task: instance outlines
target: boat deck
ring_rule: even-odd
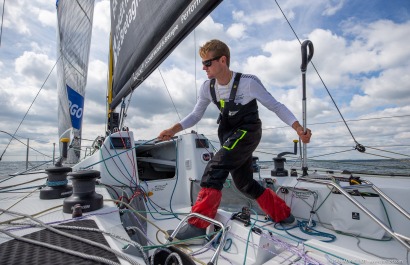
[[[314,230],[333,235],[337,238],[332,242],[328,243],[319,241],[327,238],[305,234],[298,226],[288,230],[276,229],[273,223],[265,220],[263,215],[252,215],[251,225],[245,226],[243,222],[231,219],[233,213],[219,209],[216,220],[224,224],[228,231],[224,247],[218,258],[218,264],[243,264],[245,259],[247,264],[304,264],[308,262],[315,264],[362,264],[368,262],[380,264],[390,264],[395,263],[404,264],[408,263],[408,253],[404,247],[395,240],[374,240],[345,235],[333,231],[330,224],[322,225],[318,223]],[[96,187],[96,192],[104,196],[104,207],[97,211],[85,213],[79,218],[72,218],[71,214],[63,213],[62,209],[63,199],[47,200],[40,200],[38,185],[45,185],[45,173],[16,176],[1,182],[0,204],[2,209],[29,215],[51,225],[66,225],[73,221],[83,227],[91,224],[83,225],[79,221],[90,220],[98,229],[110,233],[102,235],[104,239],[91,239],[100,243],[109,245],[109,248],[122,253],[138,263],[143,264],[144,260],[140,257],[134,256],[138,251],[130,249],[126,250],[129,245],[124,239],[131,240],[121,223],[120,211],[110,197],[108,190],[102,186]],[[0,229],[18,236],[32,237],[38,239],[35,234],[45,230],[43,228],[29,227],[30,224],[38,224],[38,222],[17,215],[4,212],[0,212]],[[166,236],[158,230],[174,230],[180,221],[171,215],[148,213],[148,220],[156,225],[147,224],[147,236],[152,240],[151,245],[161,245],[166,243]],[[182,249],[190,254],[198,264],[210,261],[218,245],[209,243],[204,246],[190,246]],[[16,240],[3,233],[0,237],[0,249],[1,253],[7,253]],[[190,211],[190,207],[185,205],[173,205],[173,210],[180,219],[184,218]],[[108,259],[125,264],[131,263],[122,258],[117,258],[103,249],[103,252],[110,255]],[[72,249],[96,256],[104,257],[97,252],[86,250],[81,246]],[[10,264],[11,259],[15,260],[16,256],[1,255],[1,264]],[[41,263],[33,254],[31,264]],[[57,251],[43,247],[39,247],[50,253]],[[82,231],[76,231],[78,237],[85,237]],[[23,256],[18,255],[17,259],[21,262],[25,260]],[[213,226],[209,226],[208,233],[213,234]],[[35,248],[30,246],[30,254]],[[299,217],[298,221],[307,221]],[[44,252],[38,258],[44,258]],[[14,224],[8,224],[12,219]],[[151,250],[149,256],[155,251]],[[54,244],[52,240],[48,243]]]

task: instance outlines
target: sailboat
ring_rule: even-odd
[[[197,132],[183,133],[168,141],[136,139],[136,134],[122,123],[126,114],[125,99],[137,89],[195,27],[223,1],[190,0],[182,1],[111,1],[111,30],[107,103],[107,133],[94,139],[84,158],[80,158],[78,150],[81,146],[82,112],[84,105],[84,96],[93,12],[93,1],[79,1],[59,0],[57,6],[59,21],[58,49],[61,53],[59,76],[61,119],[70,124],[58,130],[61,141],[61,156],[55,164],[44,171],[14,175],[0,181],[0,264],[256,264],[409,264],[410,236],[409,178],[402,176],[391,178],[387,176],[332,170],[308,168],[306,146],[300,148],[298,141],[291,143],[290,150],[284,150],[274,157],[273,167],[261,167],[255,157],[254,176],[263,186],[276,192],[290,207],[297,220],[296,226],[288,227],[275,223],[259,209],[256,203],[240,194],[229,177],[225,183],[221,205],[214,220],[190,211],[198,193],[200,178],[208,162],[217,150],[206,136]],[[208,227],[204,245],[190,245],[175,239],[175,235],[188,220],[194,217],[204,219],[212,224]],[[310,69],[314,44],[308,40],[301,43],[302,80]],[[295,155],[302,149],[302,167],[285,165],[287,155]],[[80,14],[80,18],[74,21],[63,15]],[[364,147],[357,142],[356,149],[363,151]]]

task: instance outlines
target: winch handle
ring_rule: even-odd
[[[301,70],[302,72],[306,72],[307,66],[307,65],[311,60],[313,56],[314,52],[314,49],[313,44],[310,40],[306,40],[302,43],[301,48],[302,57]],[[307,50],[307,49],[309,46],[309,54]]]

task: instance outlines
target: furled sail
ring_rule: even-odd
[[[188,0],[166,1],[134,0],[125,1],[115,0],[111,0],[111,32],[113,56],[113,73],[112,94],[113,96],[110,108],[113,109],[121,103],[122,99],[145,80],[171,52],[222,0]]]
[[[57,52],[59,59],[57,67],[59,107],[58,111],[59,129],[59,138],[63,137],[70,138],[70,143],[71,147],[68,152],[67,163],[74,163],[78,162],[80,155],[82,120],[84,109],[84,99],[87,76],[90,47],[94,7],[94,0],[60,0],[56,2],[58,27],[57,36]]]

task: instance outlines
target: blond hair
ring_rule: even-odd
[[[202,46],[200,47],[199,51],[199,55],[203,58],[205,57],[207,53],[213,53],[213,56],[216,57],[221,56],[225,56],[226,58],[227,65],[229,68],[230,62],[230,51],[228,46],[223,42],[219,40],[215,39],[214,39],[207,42]]]

